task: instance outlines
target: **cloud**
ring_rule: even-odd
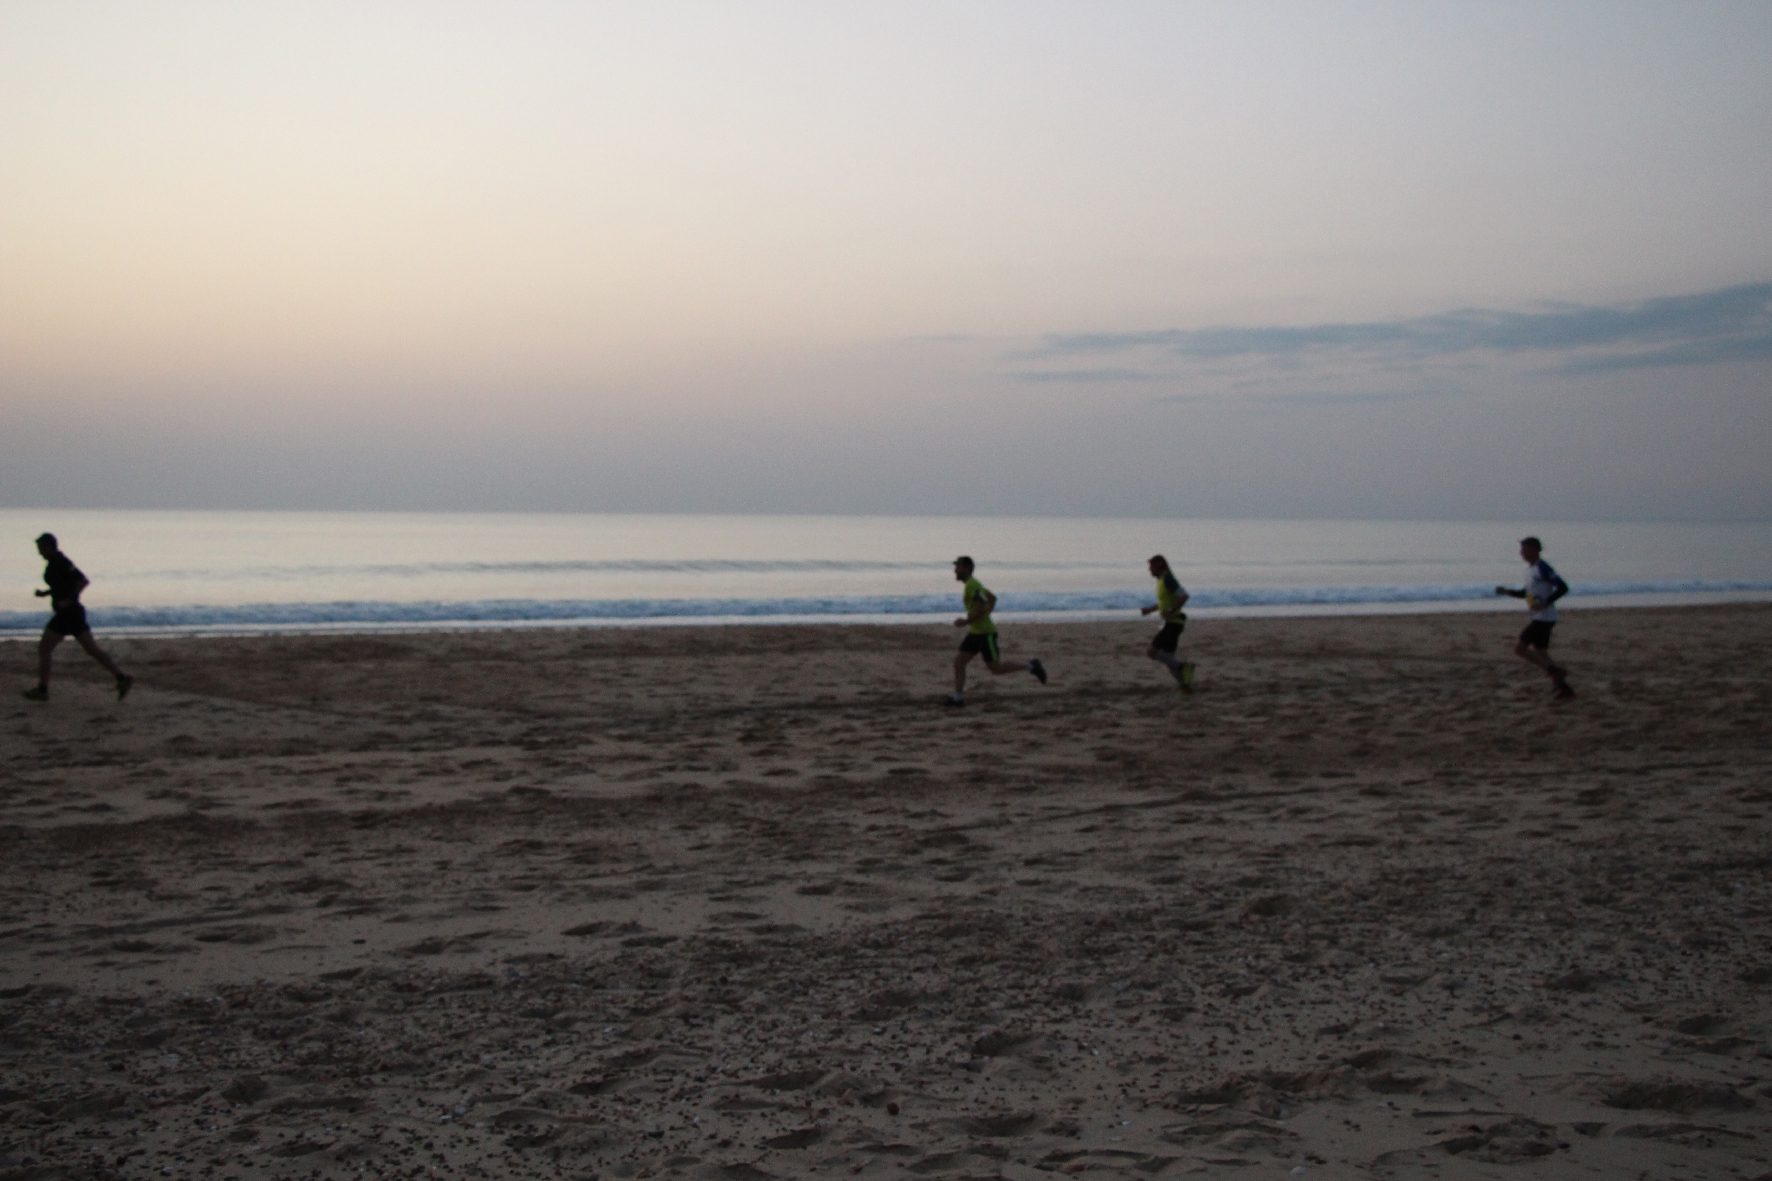
[[[1012,375],[1018,380],[1032,383],[1065,382],[1088,383],[1128,383],[1147,382],[1160,379],[1164,375],[1130,368],[1100,368],[1075,370],[1039,370],[1018,372]]]
[[[1247,406],[1279,407],[1284,406],[1331,406],[1392,403],[1455,396],[1466,391],[1461,387],[1446,384],[1424,387],[1390,390],[1307,390],[1214,396],[1205,394],[1178,394],[1159,397],[1153,400],[1160,403],[1195,403],[1218,401]]]
[[[1337,355],[1375,360],[1424,360],[1483,353],[1504,355],[1575,354],[1553,366],[1556,372],[1581,373],[1635,368],[1701,365],[1772,358],[1772,282],[1619,305],[1560,305],[1528,312],[1469,309],[1433,316],[1374,322],[1281,327],[1229,327],[1125,333],[1049,334],[1039,350],[1046,358],[1148,354],[1159,367],[1170,368],[1176,360],[1255,360],[1282,363]],[[1135,373],[1147,378],[1161,374],[1137,370],[1106,368],[1078,371],[1086,375]],[[1043,370],[1035,380],[1064,380],[1059,370]],[[1078,376],[1071,380],[1102,380],[1100,376]]]
[[[1634,369],[1657,368],[1772,360],[1772,331],[1729,338],[1692,341],[1639,353],[1620,356],[1584,358],[1558,366],[1558,372],[1573,375]]]
[[[1403,401],[1416,401],[1457,395],[1464,390],[1447,386],[1429,387],[1386,391],[1382,390],[1279,393],[1257,395],[1249,400],[1270,405],[1334,405],[1391,403]]]

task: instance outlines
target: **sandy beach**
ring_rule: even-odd
[[[1749,606],[1568,612],[1555,641],[1580,697],[1553,705],[1545,678],[1511,655],[1516,614],[1194,621],[1183,644],[1200,665],[1199,691],[1185,698],[1142,652],[1152,627],[1124,624],[1004,625],[1005,658],[1042,657],[1053,680],[977,677],[965,710],[941,710],[956,633],[944,626],[671,628],[272,638],[100,639],[139,680],[121,704],[96,665],[65,644],[46,706],[6,696],[0,766],[0,1178],[121,1177],[1168,1177],[1772,1177],[1772,612]],[[10,683],[31,684],[35,642],[0,643]]]

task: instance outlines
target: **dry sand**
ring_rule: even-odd
[[[986,677],[963,712],[938,708],[956,635],[949,628],[783,627],[107,641],[140,682],[120,706],[92,662],[65,645],[52,702],[4,704],[0,815],[7,869],[0,901],[0,1178],[109,1177],[1169,1176],[1750,1178],[1772,1175],[1772,740],[1772,608],[1735,607],[1569,613],[1556,638],[1581,697],[1553,706],[1545,679],[1510,655],[1514,615],[1195,621],[1185,638],[1201,667],[1199,692],[1182,699],[1143,654],[1145,625],[1005,626],[1006,657],[1044,656],[1054,681]],[[31,683],[32,644],[0,644],[10,681]]]

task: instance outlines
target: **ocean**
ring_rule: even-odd
[[[48,617],[33,537],[49,530],[93,582],[84,599],[95,631],[112,634],[367,632],[450,628],[755,622],[906,622],[953,618],[960,608],[950,563],[961,552],[975,557],[981,579],[999,595],[999,619],[1133,618],[1152,595],[1144,560],[1162,551],[1192,596],[1188,611],[1198,616],[1520,609],[1517,601],[1494,597],[1494,585],[1522,583],[1517,538],[1533,532],[1573,590],[1567,607],[1772,599],[1772,524],[1732,524],[538,514],[457,514],[48,510],[0,509],[0,635],[35,635]]]

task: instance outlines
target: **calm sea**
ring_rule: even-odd
[[[85,597],[94,628],[108,632],[382,631],[429,628],[789,621],[905,621],[953,617],[959,604],[951,559],[970,553],[1006,618],[1129,618],[1152,596],[1144,559],[1163,551],[1194,598],[1188,610],[1201,615],[1520,609],[1491,593],[1496,583],[1521,584],[1516,539],[1530,532],[1544,537],[1548,559],[1574,587],[1570,606],[1772,599],[1772,524],[1648,524],[664,515],[125,512],[85,510],[0,510],[0,634],[35,634],[47,617],[32,537],[50,530],[93,582]]]

